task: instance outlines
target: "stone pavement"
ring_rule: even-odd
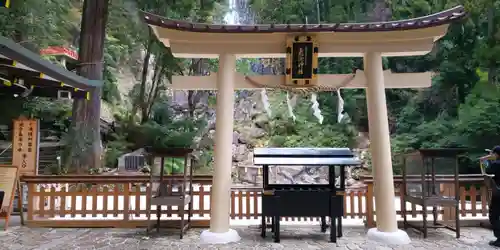
[[[375,242],[367,241],[365,236],[366,232],[363,227],[344,227],[344,237],[339,240],[338,244],[329,243],[327,234],[320,233],[318,227],[290,226],[282,226],[282,240],[280,244],[274,243],[269,235],[265,240],[260,237],[259,230],[256,226],[244,227],[235,227],[242,238],[240,242],[232,244],[214,246],[198,244],[200,229],[191,229],[181,241],[176,232],[164,229],[160,234],[152,234],[151,237],[146,237],[144,229],[57,229],[20,227],[16,225],[12,227],[6,232],[0,232],[0,249],[5,250],[21,249],[25,250],[32,249],[73,249],[77,250],[96,249],[123,249],[130,250],[153,249],[184,249],[188,250],[195,249],[281,249],[288,250],[295,249],[299,250],[314,249],[438,249],[492,249],[487,243],[492,237],[492,233],[486,229],[478,228],[463,228],[462,238],[457,239],[453,236],[453,232],[442,230],[431,230],[427,239],[422,239],[419,233],[409,230],[412,241],[411,245],[401,246],[385,246]]]

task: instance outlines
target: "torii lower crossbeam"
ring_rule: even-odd
[[[432,72],[416,73],[392,73],[388,69],[382,73],[385,79],[384,88],[426,88],[431,86]],[[208,76],[172,76],[172,90],[217,90],[217,83],[218,77],[217,73],[212,73]],[[336,88],[366,88],[367,82],[365,72],[361,70],[357,70],[354,79],[345,86],[339,86],[346,79],[352,77],[352,74],[328,74],[318,75],[318,85],[326,86]],[[256,75],[249,77],[254,81],[272,88],[277,87],[285,82],[285,75]],[[249,89],[261,89],[245,79],[245,75],[240,73],[234,73],[234,87],[236,90]]]

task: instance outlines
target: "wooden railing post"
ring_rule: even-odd
[[[130,217],[130,195],[131,183],[124,183],[123,186],[123,192],[124,202],[123,206],[124,212],[124,221],[129,221]]]
[[[27,185],[28,189],[27,198],[27,224],[28,224],[32,221],[33,221],[35,207],[37,206],[37,203],[34,196],[34,192],[36,191],[36,185],[32,183],[28,183]]]
[[[366,206],[366,227],[371,228],[377,226],[375,225],[374,214],[374,206],[373,191],[374,185],[373,187],[373,182],[368,182],[367,185],[366,198],[365,196]]]
[[[440,183],[441,194],[444,196],[451,197],[455,197],[456,190],[455,189],[455,185],[452,183],[442,183],[441,185]],[[443,214],[442,218],[443,222],[454,221],[455,219],[455,209],[452,207],[443,207]]]

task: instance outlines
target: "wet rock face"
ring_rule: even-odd
[[[237,184],[245,184],[262,185],[262,170],[260,166],[253,166],[253,148],[261,146],[262,141],[265,141],[267,136],[266,127],[269,122],[269,118],[262,106],[260,99],[260,94],[256,91],[240,91],[235,94],[235,109],[234,114],[235,122],[233,136],[233,144],[232,148],[233,154],[233,170],[234,182]],[[289,166],[271,167],[270,176],[271,183],[288,184],[324,184],[328,183],[328,167]],[[208,120],[207,130],[203,137],[199,138],[197,142],[199,148],[205,148],[214,145],[215,133],[215,110],[207,105],[197,105],[195,113],[204,113]],[[181,93],[174,93],[175,98],[173,98],[174,105],[180,113],[188,108],[187,95],[186,91],[180,91]],[[355,179],[357,175],[358,169],[354,169],[346,168],[346,186],[351,187],[360,184]],[[362,159],[366,154],[366,150],[355,150],[356,154]],[[368,147],[369,143],[361,139],[363,147]],[[195,156],[201,154],[201,149],[200,152],[195,152]],[[336,176],[340,175],[337,171]]]
[[[272,167],[269,172],[269,182],[275,184],[329,184],[328,175],[328,167],[316,167],[294,166],[280,166],[278,167]]]
[[[261,98],[260,91],[241,90],[235,92],[234,121],[233,144],[232,148],[233,154],[233,170],[234,182],[237,183],[261,185],[261,167],[253,165],[253,147],[262,147],[268,136],[266,129],[268,127],[269,117],[264,109]],[[313,184],[328,183],[328,171],[327,167],[320,167],[292,166],[288,167],[282,166],[274,169],[270,176],[278,183]],[[208,105],[208,99],[209,95],[214,94],[209,91],[196,91],[197,93],[195,114],[203,114],[207,118],[208,122],[204,135],[197,140],[197,148],[208,148],[208,146],[214,145],[215,125],[215,107]],[[258,74],[280,74],[283,70],[284,60],[280,59],[261,59],[255,62],[251,62],[249,70]],[[174,91],[172,101],[179,113],[185,113],[189,107],[187,91]],[[365,134],[361,134],[358,139],[359,149],[356,153],[361,158],[367,158],[366,153],[370,143]],[[346,170],[346,186],[355,186],[359,183],[355,180],[359,173],[359,168]],[[246,5],[239,1],[238,2],[239,13],[243,13]],[[251,22],[251,18],[239,21],[244,23]],[[195,153],[195,155],[201,155],[201,151]]]
[[[313,166],[315,167],[307,166],[279,166],[270,168],[269,175],[269,183],[278,184],[329,184],[328,171],[329,173],[328,166]],[[357,187],[362,185],[362,183],[354,179],[351,172],[357,168],[347,167],[345,169],[345,187]],[[334,182],[336,186],[340,186],[340,168],[336,168],[335,173],[336,178]]]
[[[284,184],[326,184],[329,182],[328,175],[328,166],[313,167],[311,166],[277,166],[275,167],[270,167],[269,174],[269,183]],[[248,149],[247,145],[238,145],[234,144],[233,149],[235,167],[237,171],[237,182],[242,183],[258,185],[262,185],[261,174],[262,176],[262,169],[258,166],[253,166],[252,161],[253,156],[252,151]],[[351,167],[345,167],[345,187],[355,188],[360,187],[364,184],[357,179],[366,169],[365,163],[361,166]],[[367,159],[367,149],[355,149],[354,152],[364,163]],[[334,181],[338,187],[339,183],[340,168],[336,168],[335,174],[338,178]],[[239,154],[245,154],[245,157],[240,157]],[[238,134],[238,139],[242,136]],[[237,142],[241,143],[240,138]]]

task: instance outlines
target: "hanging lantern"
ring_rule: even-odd
[[[318,57],[319,47],[315,36],[309,35],[300,35],[287,38],[286,57],[286,85],[300,88],[301,87],[308,87],[316,85],[318,70]]]

